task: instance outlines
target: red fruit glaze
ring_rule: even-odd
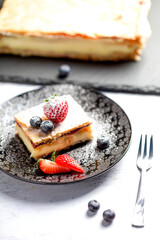
[[[43,172],[47,174],[56,174],[66,172],[70,172],[71,170],[70,168],[60,165],[59,164],[49,160],[44,159],[40,159],[39,162],[39,167],[41,170]]]
[[[68,155],[64,154],[61,155],[60,155],[56,158],[55,162],[61,165],[69,168],[75,171],[79,172],[84,173],[84,169],[77,163],[75,159]]]
[[[68,102],[64,99],[61,97],[54,97],[54,98],[49,100],[49,101],[45,103],[44,108],[43,106],[44,113],[47,118],[55,123],[59,123],[63,121],[66,117],[68,112]]]

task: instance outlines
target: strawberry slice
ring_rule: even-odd
[[[64,154],[61,155],[60,154],[57,158],[56,156],[55,163],[56,163],[65,167],[67,167],[75,171],[79,172],[84,173],[84,169],[77,163],[75,159],[68,155]]]
[[[69,172],[71,171],[71,168],[63,166],[59,164],[49,160],[43,159],[39,159],[38,163],[39,165],[39,169],[40,167],[41,171],[47,174],[56,174],[60,173]]]

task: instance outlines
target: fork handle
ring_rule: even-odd
[[[146,174],[146,170],[141,170],[140,173],[140,177],[139,184],[138,188],[137,197],[136,201],[133,215],[132,226],[139,227],[144,227],[144,212],[145,196],[145,182]]]

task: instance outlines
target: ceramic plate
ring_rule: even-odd
[[[11,176],[28,182],[42,184],[58,184],[75,182],[91,178],[105,172],[117,163],[125,154],[129,146],[131,138],[131,125],[127,116],[120,106],[110,99],[100,93],[90,89],[75,85],[69,84],[58,84],[45,87],[19,95],[4,103],[0,107],[0,169]],[[69,94],[78,102],[93,120],[93,140],[85,143],[76,145],[65,152],[75,158],[78,163],[81,164],[85,171],[85,175],[75,172],[53,175],[46,175],[36,168],[34,159],[30,158],[30,155],[23,143],[16,134],[14,127],[15,124],[14,119],[14,115],[20,111],[27,109],[35,105],[42,103],[47,97],[52,96],[55,91],[58,95]],[[97,140],[102,134],[109,138],[109,147],[104,150],[99,150],[97,147]]]

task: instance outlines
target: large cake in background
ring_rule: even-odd
[[[147,17],[150,6],[150,0],[75,0],[5,0],[2,8],[0,12],[0,53],[5,54],[14,54],[24,56],[62,57],[75,59],[101,61],[111,60],[115,61],[124,60],[139,60],[142,51],[151,32],[149,23]]]

